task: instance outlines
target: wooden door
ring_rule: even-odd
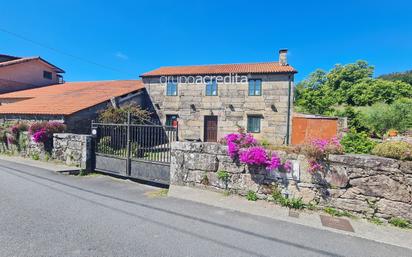
[[[205,116],[204,121],[204,141],[207,142],[217,142],[217,136],[218,120],[217,116]]]

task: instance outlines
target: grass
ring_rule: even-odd
[[[145,197],[146,196],[150,198],[156,198],[167,197],[168,191],[168,189],[159,189],[161,190],[150,191],[145,193]]]
[[[412,228],[412,224],[407,220],[399,217],[394,217],[389,220],[389,223],[394,226],[401,228]]]
[[[350,213],[351,212],[338,210],[332,207],[326,207],[322,210],[332,216],[341,217],[349,217],[351,218],[355,216]]]
[[[373,217],[369,219],[369,223],[370,222],[377,225],[382,225],[383,223],[383,221],[376,217]]]

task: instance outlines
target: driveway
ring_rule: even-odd
[[[236,212],[169,197],[162,197],[157,188],[104,176],[94,176],[80,177],[63,175],[42,169],[9,162],[1,160],[0,165],[0,256],[178,256],[352,256],[412,256],[412,251],[407,249],[309,227]]]

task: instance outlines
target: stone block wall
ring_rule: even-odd
[[[308,166],[307,159],[302,155],[277,152],[285,160],[290,160],[297,164],[299,176],[293,178],[289,176],[279,176],[259,167],[252,167],[234,162],[227,154],[226,146],[214,143],[174,142],[172,146],[171,173],[171,185],[177,185],[197,187],[213,190],[228,190],[244,196],[249,190],[255,191],[260,199],[271,198],[274,187],[281,189],[282,193],[290,197],[301,198],[307,203],[315,203],[322,207],[330,206],[342,210],[350,211],[356,215],[368,218],[375,217],[386,219],[393,217],[401,217],[412,221],[412,162],[391,159],[367,155],[331,155],[327,164],[327,171],[314,174],[307,172]],[[227,183],[218,179],[217,172],[221,170],[227,171],[230,175]]]
[[[3,152],[18,154],[22,157],[46,161],[52,160],[62,162],[67,165],[74,166],[87,170],[90,170],[92,166],[92,137],[89,135],[85,135],[66,133],[57,133],[53,135],[53,143],[45,146],[43,143],[37,143],[33,141],[31,137],[27,132],[23,132],[20,138],[21,142],[19,146],[13,145],[0,145],[0,153]]]
[[[53,135],[53,143],[52,158],[63,162],[68,165],[72,165],[77,166],[83,169],[89,170],[91,168],[92,152],[92,137],[89,135],[85,135],[65,133],[59,133]]]

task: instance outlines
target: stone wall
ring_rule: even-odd
[[[54,134],[52,144],[48,145],[44,145],[43,143],[37,143],[33,141],[31,137],[27,132],[23,132],[20,137],[20,145],[0,145],[0,152],[6,152],[10,154],[18,154],[23,157],[37,160],[48,161],[52,160],[62,162],[67,165],[74,166],[87,170],[91,170],[92,150],[92,137],[89,135],[85,135],[66,133],[60,133]]]
[[[89,135],[84,135],[65,133],[59,133],[53,135],[53,143],[52,158],[63,162],[68,165],[72,165],[77,166],[83,169],[89,170],[91,168],[92,152],[92,137]]]
[[[156,112],[162,123],[166,122],[166,115],[178,115],[179,137],[181,140],[190,139],[197,139],[204,140],[204,116],[217,116],[218,120],[218,138],[222,137],[226,134],[236,132],[238,126],[247,127],[247,116],[252,115],[261,117],[261,132],[253,135],[258,139],[265,139],[274,144],[284,144],[287,130],[288,91],[289,80],[293,88],[293,74],[251,74],[248,79],[262,79],[262,94],[259,96],[248,96],[248,83],[239,83],[235,84],[225,83],[218,84],[218,91],[217,96],[207,96],[205,91],[206,85],[185,83],[178,83],[178,96],[166,96],[166,84],[161,82],[159,77],[144,77],[143,82],[153,104],[157,106]],[[291,99],[293,99],[293,89],[292,93]]]
[[[401,217],[412,221],[412,161],[403,161],[367,155],[331,155],[327,164],[328,170],[324,173],[317,173],[313,175],[307,172],[308,164],[305,156],[296,154],[288,154],[284,152],[278,152],[283,160],[291,160],[293,164],[293,172],[289,174],[278,172],[269,172],[263,168],[253,167],[233,162],[226,152],[226,146],[214,143],[175,142],[172,146],[171,175],[171,185],[181,185],[199,187],[214,190],[228,190],[244,196],[249,190],[255,191],[260,199],[270,198],[274,187],[281,189],[282,193],[290,197],[301,198],[307,203],[315,203],[322,207],[330,206],[341,210],[345,210],[366,218],[376,217],[386,219],[393,217]],[[230,176],[227,183],[218,179],[217,174],[221,169],[228,172]]]

